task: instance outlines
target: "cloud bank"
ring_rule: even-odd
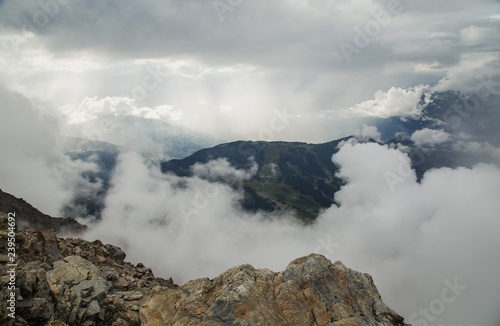
[[[24,96],[10,92],[0,87],[0,103],[2,108],[0,112],[0,150],[2,154],[2,159],[0,163],[0,184],[2,190],[23,198],[48,215],[58,216],[63,206],[69,204],[76,191],[96,193],[99,183],[94,184],[82,177],[82,172],[97,171],[97,166],[91,162],[73,161],[63,154],[64,140],[60,135],[61,125],[57,115],[49,115],[38,109]]]
[[[91,239],[97,238],[123,246],[132,261],[144,263],[153,267],[156,273],[181,283],[196,277],[213,277],[235,264],[250,263],[257,267],[281,270],[294,258],[314,251],[325,255],[332,260],[341,260],[351,267],[371,274],[387,303],[414,323],[424,320],[429,324],[494,324],[500,299],[496,278],[500,270],[497,254],[500,244],[496,231],[500,225],[498,217],[500,186],[500,169],[492,165],[480,164],[470,168],[430,170],[419,184],[406,154],[376,143],[354,144],[346,143],[332,160],[341,167],[339,174],[347,183],[335,196],[340,207],[334,206],[322,213],[315,224],[308,226],[296,224],[290,219],[268,214],[250,214],[242,211],[237,203],[242,193],[221,184],[194,177],[186,178],[161,174],[157,167],[145,165],[140,157],[132,153],[122,155],[113,179],[113,187],[107,199],[102,221],[86,236]],[[222,161],[214,161],[194,169],[204,175],[233,178],[250,172],[239,171]],[[436,302],[441,292],[451,282],[458,283],[459,295],[442,309]]]
[[[86,107],[81,104],[94,98],[96,102],[112,102],[116,99],[134,99],[131,114],[156,118],[168,118],[183,126],[227,140],[256,139],[259,130],[271,121],[270,111],[286,107],[293,117],[287,129],[273,135],[275,140],[300,140],[322,142],[352,134],[360,125],[344,117],[370,116],[416,115],[422,85],[429,85],[434,91],[457,90],[474,93],[479,83],[498,79],[500,21],[495,14],[498,4],[495,0],[467,1],[399,1],[399,11],[370,36],[348,64],[339,44],[355,44],[360,32],[378,23],[375,14],[386,10],[392,2],[379,0],[359,1],[268,1],[258,0],[241,2],[221,18],[212,3],[197,0],[125,3],[116,0],[75,2],[47,1],[57,5],[44,10],[43,2],[4,1],[0,4],[1,82],[31,98],[38,98],[56,108],[74,108],[68,118],[73,122],[92,117],[99,103]]]

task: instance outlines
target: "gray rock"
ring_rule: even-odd
[[[89,317],[93,317],[99,314],[101,309],[97,301],[96,300],[92,300],[88,306],[86,312],[86,316]]]
[[[384,304],[370,276],[347,268],[340,262],[333,263],[321,255],[312,254],[298,259],[290,263],[284,272],[276,273],[266,269],[256,270],[250,265],[242,265],[230,269],[213,280],[201,279],[191,281],[175,290],[170,289],[161,291],[145,303],[140,311],[142,325],[165,325],[170,324],[209,325],[405,325],[402,317],[397,314]]]

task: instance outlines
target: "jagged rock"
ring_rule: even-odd
[[[87,308],[86,312],[86,316],[88,317],[92,317],[99,314],[100,312],[100,307],[97,301],[96,300],[92,300]]]
[[[348,269],[341,262],[332,263],[323,256],[314,254],[298,259],[289,264],[284,272],[276,273],[266,269],[256,270],[250,265],[242,265],[230,269],[213,280],[201,279],[191,281],[175,290],[165,290],[152,297],[140,310],[141,321],[143,325],[200,325],[204,324],[217,325],[404,325],[403,318],[386,306],[383,302],[370,276]]]
[[[135,266],[128,262],[124,262],[125,254],[120,248],[110,245],[105,245],[100,241],[89,242],[80,238],[58,238],[54,230],[36,230],[27,228],[17,232],[16,239],[17,266],[16,289],[17,305],[15,325],[110,325],[121,319],[123,325],[140,325],[139,308],[156,290],[176,287],[172,282],[154,276],[152,272],[141,264]],[[1,278],[0,308],[6,312],[7,287],[10,277],[5,275],[7,271],[6,264],[0,265]],[[0,229],[6,229],[7,215],[0,211]],[[0,314],[0,325],[11,325],[14,321]],[[114,285],[119,280],[126,280],[126,289]],[[0,236],[0,246],[7,247],[6,237]],[[130,301],[124,301],[126,295]]]

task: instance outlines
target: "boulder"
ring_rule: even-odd
[[[393,311],[382,302],[380,295],[370,276],[347,268],[340,262],[333,263],[321,255],[314,254],[292,261],[283,272],[275,273],[267,269],[257,270],[250,265],[242,265],[230,269],[213,280],[201,279],[191,281],[176,289],[165,290],[155,295],[143,305],[140,314],[142,325],[311,325],[405,325],[402,317]]]

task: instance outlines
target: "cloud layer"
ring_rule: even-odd
[[[455,170],[444,168],[428,172],[419,185],[406,154],[376,143],[354,144],[346,143],[332,159],[341,167],[339,174],[348,183],[335,195],[340,207],[334,206],[322,213],[315,224],[305,227],[280,216],[244,213],[237,205],[241,193],[221,184],[209,182],[198,177],[182,178],[171,175],[162,175],[156,167],[147,167],[139,156],[132,153],[122,155],[113,180],[113,188],[107,198],[102,220],[86,237],[102,239],[123,246],[133,261],[151,265],[157,273],[181,283],[196,277],[213,277],[235,264],[250,263],[260,268],[282,269],[294,258],[315,251],[333,260],[340,259],[350,267],[370,272],[388,304],[413,322],[424,319],[429,324],[491,324],[495,323],[500,290],[496,281],[500,266],[497,256],[500,245],[496,232],[500,224],[496,213],[500,208],[497,198],[500,191],[500,169],[491,165],[479,164],[471,169],[461,168]],[[420,308],[428,310],[448,282],[455,282],[466,287],[454,300],[429,318]],[[237,171],[225,162],[214,161],[192,169],[205,175],[234,178],[252,172]]]
[[[296,1],[247,1],[231,5],[221,18],[213,3],[196,0],[183,1],[181,5],[175,1],[128,3],[108,1],[67,2],[54,0],[38,3],[23,1],[3,1],[0,5],[0,49],[3,59],[0,63],[1,82],[29,97],[49,102],[53,107],[79,108],[69,116],[72,122],[92,116],[95,106],[82,107],[82,103],[92,99],[111,102],[115,98],[136,100],[131,113],[152,118],[167,116],[181,125],[228,140],[255,138],[261,128],[270,122],[273,110],[286,107],[293,117],[288,128],[274,135],[275,139],[291,140],[326,141],[353,133],[358,126],[340,117],[348,110],[357,115],[382,116],[419,114],[416,106],[424,84],[441,91],[450,89],[473,92],[481,81],[498,78],[500,21],[494,13],[498,4],[495,0],[467,1],[401,1],[394,11],[387,1]],[[343,42],[357,48],[348,64],[340,46]],[[52,3],[48,9],[42,3]]]
[[[73,161],[62,152],[64,144],[60,132],[61,125],[57,115],[48,115],[33,106],[28,99],[18,94],[13,94],[0,87],[0,103],[2,107],[0,111],[0,149],[3,158],[0,164],[0,186],[2,190],[24,198],[33,205],[45,213],[58,216],[63,206],[71,201],[75,191],[86,192],[94,192],[99,185],[90,183],[80,175],[86,171],[97,171],[97,166],[91,162]]]

